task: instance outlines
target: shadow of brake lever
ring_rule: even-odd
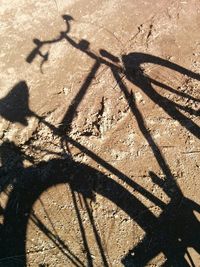
[[[33,42],[37,45],[36,46],[27,57],[26,60],[26,62],[31,63],[38,54],[41,55],[40,48],[41,48],[43,44],[40,40],[35,38],[34,40],[33,38]]]

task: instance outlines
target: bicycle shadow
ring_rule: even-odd
[[[156,156],[165,166],[163,172],[168,175],[171,179],[162,180],[153,173],[150,174],[154,183],[160,186],[171,199],[170,204],[164,206],[158,201],[155,203],[163,208],[163,212],[158,219],[139,201],[132,195],[113,180],[92,168],[83,164],[79,164],[69,159],[59,159],[41,163],[29,168],[23,168],[23,162],[24,156],[18,147],[13,143],[6,142],[1,145],[1,159],[2,163],[1,174],[1,190],[3,191],[10,184],[13,188],[9,195],[9,200],[5,208],[2,212],[5,221],[1,227],[1,240],[3,240],[1,252],[1,259],[26,254],[26,230],[30,217],[41,230],[53,241],[52,233],[30,212],[34,203],[44,191],[56,184],[61,183],[69,183],[73,191],[81,194],[86,198],[93,199],[94,192],[100,194],[113,202],[124,211],[146,231],[146,236],[144,240],[125,257],[122,261],[125,266],[143,266],[160,252],[164,253],[167,259],[166,264],[176,264],[176,266],[189,266],[184,258],[187,247],[193,247],[199,254],[199,231],[200,225],[194,214],[194,210],[200,212],[200,206],[183,196],[173,179],[169,169],[158,149],[151,138],[149,133],[146,137],[150,142]],[[28,101],[28,86],[24,81],[20,81],[2,101],[5,107],[11,108],[11,105],[5,105],[6,99],[10,104],[10,95],[14,95],[16,102],[21,96],[22,92],[24,92],[23,100],[26,99],[16,118],[17,122],[22,121],[34,114],[29,108]],[[130,98],[129,103],[135,116],[140,123],[140,128],[145,136],[146,131],[143,119],[132,98]],[[88,266],[93,266],[90,254],[89,248],[87,248],[88,260]],[[26,266],[26,260],[25,256],[20,258],[20,262],[19,266]],[[70,256],[75,263],[79,261],[76,255],[69,251]],[[42,178],[41,174],[48,169],[48,175]],[[148,195],[143,192],[145,196],[155,202],[154,198]],[[61,245],[69,250],[64,242],[60,240]],[[104,262],[104,266],[108,266],[105,256]],[[7,174],[14,173],[15,180],[12,180],[12,175]],[[9,114],[8,110],[0,115]],[[68,166],[68,173],[66,176],[66,166]],[[11,120],[15,123],[15,119],[12,116]],[[109,191],[103,190],[103,188],[109,188]],[[100,245],[103,256],[103,246]],[[19,87],[22,90],[18,95]],[[5,180],[4,177],[9,177],[9,180]],[[124,89],[122,85],[120,84],[121,89]],[[11,239],[13,246],[10,246]],[[148,247],[151,242],[151,248]]]
[[[122,60],[125,68],[125,72],[127,79],[137,86],[156,104],[160,107],[172,118],[177,121],[185,128],[200,140],[200,127],[183,113],[179,110],[183,110],[191,115],[200,116],[200,110],[196,110],[177,103],[163,96],[156,91],[153,86],[154,85],[158,86],[163,89],[172,92],[177,95],[184,97],[186,99],[190,99],[197,103],[200,102],[200,99],[193,97],[186,93],[180,92],[160,82],[155,80],[148,76],[143,73],[142,66],[143,63],[149,63],[161,66],[174,71],[181,74],[193,79],[200,81],[200,75],[178,65],[174,63],[160,58],[155,56],[142,53],[135,53],[137,52],[122,56]]]
[[[94,200],[94,193],[100,194],[114,203],[124,211],[145,230],[146,234],[145,238],[122,260],[124,266],[144,266],[159,253],[163,252],[167,259],[166,266],[190,266],[184,258],[187,247],[193,247],[199,254],[199,234],[200,226],[199,222],[195,216],[194,211],[200,212],[200,206],[181,195],[174,184],[175,190],[171,193],[172,185],[166,185],[167,182],[162,180],[151,172],[152,180],[162,188],[170,196],[171,200],[169,204],[165,207],[161,216],[157,218],[136,198],[128,191],[115,181],[94,169],[86,165],[77,163],[72,160],[60,159],[51,160],[47,162],[42,162],[32,167],[24,168],[22,162],[23,156],[19,149],[12,143],[3,143],[2,155],[1,156],[5,165],[10,158],[6,159],[5,154],[16,153],[16,162],[17,166],[11,166],[12,170],[5,168],[9,173],[10,179],[6,181],[2,178],[7,176],[5,171],[1,178],[1,186],[2,192],[8,185],[12,186],[5,209],[2,212],[4,219],[3,225],[1,227],[1,260],[3,260],[3,266],[26,266],[26,245],[28,220],[32,220],[37,226],[63,253],[76,266],[80,266],[80,261],[77,255],[74,255],[67,245],[63,240],[57,238],[40,220],[32,211],[34,204],[46,190],[56,185],[65,183],[69,184],[73,192],[77,192],[86,198]],[[87,266],[94,266],[87,243],[87,239],[85,238],[85,243],[87,250]],[[100,246],[102,253],[105,257],[103,266],[109,266],[103,251],[103,246]],[[82,234],[84,237],[84,228]]]
[[[187,250],[188,247],[192,247],[200,255],[200,232],[199,230],[200,224],[193,211],[200,212],[199,205],[184,196],[175,180],[167,163],[161,151],[145,125],[145,119],[142,115],[136,104],[133,93],[129,91],[117,72],[115,70],[113,74],[117,81],[119,86],[128,102],[133,115],[136,119],[139,128],[142,134],[148,143],[165,177],[164,181],[153,173],[149,173],[153,182],[159,186],[170,198],[170,203],[164,208],[162,213],[158,218],[157,225],[151,230],[146,232],[145,238],[132,250],[128,254],[122,261],[125,266],[144,266],[161,252],[165,255],[166,259],[164,266],[191,266],[195,266]],[[172,118],[176,120],[196,137],[199,138],[200,136],[199,126],[190,119],[181,113],[178,108],[189,111],[186,108],[178,106],[172,101],[162,96],[153,88],[152,84],[159,84],[144,74],[140,65],[145,62],[158,64],[179,72],[180,73],[199,80],[200,76],[177,65],[157,57],[140,53],[132,53],[122,57],[125,69],[126,78],[141,89],[152,101],[161,107]],[[185,253],[189,257],[190,265],[184,257]],[[193,111],[192,114],[199,115],[199,111],[197,112]],[[174,188],[172,194],[170,187]],[[161,82],[158,86],[162,87]],[[187,94],[183,97],[189,97]],[[163,88],[167,87],[163,84]],[[197,98],[195,101],[199,101]]]
[[[95,60],[94,64],[71,105],[64,116],[62,122],[62,126],[58,129],[30,110],[28,103],[28,87],[25,81],[19,82],[6,97],[0,100],[0,115],[11,122],[19,122],[27,126],[27,117],[34,116],[53,130],[55,135],[59,135],[79,148],[85,153],[90,156],[104,167],[137,190],[163,210],[158,218],[144,205],[117,182],[92,168],[83,164],[79,164],[70,159],[58,159],[40,163],[32,167],[25,168],[22,163],[23,156],[19,148],[13,144],[3,143],[2,147],[8,147],[12,151],[16,151],[19,167],[13,168],[19,176],[14,180],[6,180],[1,178],[2,191],[9,183],[13,187],[9,195],[9,199],[6,208],[2,212],[4,220],[1,230],[2,241],[1,258],[7,258],[14,255],[24,255],[20,266],[26,266],[26,229],[30,217],[46,235],[54,242],[54,237],[39,220],[31,215],[31,209],[34,203],[47,188],[60,183],[69,183],[73,192],[78,192],[86,198],[93,199],[94,192],[100,194],[114,203],[130,216],[146,233],[145,238],[122,259],[122,263],[126,266],[144,266],[152,259],[161,252],[165,255],[166,261],[164,266],[195,266],[190,257],[190,265],[183,257],[188,253],[187,248],[192,246],[200,255],[200,224],[193,212],[200,212],[200,206],[184,196],[176,182],[162,153],[147,128],[143,117],[135,102],[134,93],[128,90],[120,75],[125,74],[126,78],[141,89],[153,102],[157,104],[172,118],[176,120],[193,135],[200,139],[199,126],[185,115],[181,113],[179,109],[183,110],[198,117],[199,111],[179,105],[162,96],[152,86],[157,85],[178,95],[180,92],[148,77],[143,72],[141,66],[144,62],[151,63],[166,67],[200,81],[199,75],[166,60],[150,55],[139,53],[133,53],[122,56],[123,68],[116,65],[120,60],[106,50],[100,50],[100,57],[89,50],[89,41],[83,40],[77,43],[67,35],[70,29],[69,21],[72,17],[65,17],[67,28],[66,32],[62,32],[59,38],[43,42],[44,43],[54,43],[64,38],[73,46]],[[86,93],[97,70],[102,63],[109,66],[129,105],[131,111],[136,120],[141,133],[147,141],[166,179],[161,179],[154,173],[149,173],[152,181],[160,187],[170,199],[169,204],[165,204],[144,188],[140,187],[129,178],[89,150],[63,134],[69,131],[77,108]],[[84,228],[80,226],[86,249],[88,266],[94,266],[84,233]],[[96,238],[104,266],[109,266],[100,240],[96,232]],[[60,243],[68,252],[67,257],[71,257],[75,264],[80,264],[78,257],[71,252],[61,239]],[[36,55],[40,55],[39,50],[42,46],[42,42],[36,42],[37,48],[26,59],[31,63]],[[4,151],[1,156],[3,164],[2,178],[6,176],[5,171],[9,169]],[[183,97],[189,98],[195,101],[200,101],[185,93],[181,93]],[[50,170],[46,177],[41,177],[41,173],[46,169]],[[22,98],[22,109],[17,109],[16,103],[20,103]],[[11,239],[13,246],[9,247]],[[66,165],[68,170],[66,176]],[[96,231],[93,223],[93,230]],[[12,115],[17,112],[17,116]]]
[[[16,84],[4,98],[0,99],[0,115],[8,121],[12,122],[13,123],[19,123],[25,126],[29,125],[28,124],[27,118],[31,116],[32,116],[32,112],[29,109],[28,103],[29,99],[29,91],[27,85],[25,81],[20,81],[20,82]]]

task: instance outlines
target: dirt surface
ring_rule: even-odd
[[[162,1],[111,0],[107,1],[65,0],[21,1],[2,0],[0,8],[1,22],[0,33],[1,37],[0,48],[0,143],[1,166],[0,171],[0,266],[128,266],[200,266],[200,127],[200,70],[200,4],[198,0]]]

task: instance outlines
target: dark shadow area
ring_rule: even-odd
[[[0,100],[0,115],[10,122],[18,122],[27,126],[27,118],[33,116],[52,130],[55,136],[61,137],[61,147],[65,141],[73,145],[128,185],[163,210],[158,218],[142,203],[127,190],[114,180],[100,172],[86,165],[78,163],[68,157],[41,162],[30,167],[23,167],[23,161],[27,156],[22,153],[21,148],[10,142],[3,142],[0,152],[2,165],[0,172],[0,186],[1,192],[8,192],[8,201],[5,208],[1,208],[0,213],[3,218],[3,222],[0,227],[0,266],[26,266],[26,232],[29,219],[48,237],[71,262],[75,266],[85,266],[78,257],[69,248],[66,241],[62,240],[46,227],[32,211],[33,204],[40,198],[42,193],[52,186],[60,184],[69,184],[83,242],[86,253],[87,266],[95,266],[89,247],[76,198],[76,193],[82,195],[91,226],[96,240],[103,266],[109,266],[102,242],[95,225],[94,219],[88,204],[87,200],[95,201],[95,194],[99,194],[113,202],[133,219],[145,232],[145,238],[122,259],[123,266],[144,266],[161,252],[165,255],[166,261],[163,266],[194,266],[192,259],[189,254],[190,264],[186,261],[184,256],[189,253],[187,247],[194,248],[200,255],[200,224],[193,212],[200,212],[200,206],[184,196],[174,178],[167,161],[146,126],[145,119],[137,106],[133,92],[129,90],[121,77],[125,75],[127,79],[140,88],[154,103],[158,105],[172,118],[176,120],[194,136],[200,138],[199,126],[179,110],[183,110],[197,117],[199,112],[177,104],[158,93],[153,86],[155,85],[181,96],[199,102],[199,100],[185,93],[180,92],[145,75],[141,67],[142,63],[151,63],[166,67],[194,79],[200,80],[200,75],[184,68],[176,64],[151,55],[140,53],[132,53],[122,57],[123,66],[121,68],[119,58],[104,50],[99,51],[100,56],[90,51],[90,43],[86,40],[75,41],[69,36],[71,16],[66,15],[62,16],[66,24],[66,31],[61,33],[57,38],[45,41],[34,39],[35,48],[27,57],[27,62],[32,63],[36,56],[41,56],[41,65],[48,60],[49,51],[44,55],[39,51],[44,44],[52,44],[65,39],[68,44],[81,51],[94,60],[94,64],[68,109],[64,115],[58,128],[30,110],[28,100],[28,87],[25,81],[21,81],[11,89],[7,96]],[[73,119],[80,104],[99,68],[102,64],[109,67],[131,110],[132,114],[136,120],[141,133],[149,145],[165,178],[162,179],[152,172],[149,173],[153,183],[159,186],[171,200],[166,204],[133,180],[69,136]]]
[[[142,90],[151,100],[162,108],[169,116],[175,120],[179,121],[179,123],[195,136],[200,139],[200,127],[185,115],[178,110],[181,109],[194,115],[199,116],[200,114],[200,110],[196,111],[183,106],[178,105],[171,100],[165,97],[160,95],[153,87],[154,84],[164,89],[171,91],[180,95],[176,90],[171,88],[144,75],[141,66],[142,63],[150,63],[160,65],[180,73],[189,77],[195,79],[199,81],[200,79],[200,75],[184,68],[176,64],[162,59],[154,56],[140,53],[131,53],[128,55],[124,55],[122,58],[124,64],[126,77],[137,86],[142,89]],[[186,94],[182,95],[187,98],[191,98],[195,101],[200,101],[191,97]]]
[[[27,85],[25,81],[21,81],[14,87],[12,89],[4,98],[0,99],[0,115],[10,122],[16,122],[20,123],[25,126],[29,125],[28,124],[27,121],[27,117],[29,117],[32,115],[28,108],[28,103],[29,93]]]
[[[22,165],[23,156],[19,149],[12,143],[4,144],[1,156],[6,163],[12,153],[12,159],[16,158],[16,165],[12,162],[12,169],[2,167],[1,174],[1,179],[2,191],[8,186],[12,187],[6,207],[2,212],[4,218],[4,222],[1,226],[1,235],[0,254],[2,266],[26,266],[26,232],[29,219],[35,223],[40,230],[52,241],[75,266],[83,266],[77,256],[72,253],[67,245],[67,241],[60,240],[59,237],[54,235],[36,216],[32,211],[35,201],[39,199],[41,194],[49,188],[60,183],[68,183],[72,191],[83,195],[84,199],[90,199],[94,201],[94,193],[98,193],[115,203],[118,207],[122,209],[146,231],[146,237],[138,246],[131,251],[123,261],[125,266],[143,266],[160,252],[164,253],[170,266],[189,266],[184,259],[184,255],[188,247],[193,247],[199,254],[199,229],[200,225],[193,212],[195,211],[200,212],[200,207],[192,201],[181,196],[175,184],[166,184],[170,181],[164,181],[152,173],[152,180],[162,188],[171,197],[171,202],[165,207],[161,216],[157,218],[137,199],[125,189],[115,181],[90,167],[73,161],[60,159],[47,162],[42,162],[34,167],[24,168]],[[88,246],[77,205],[75,205],[83,240],[87,252],[88,266],[94,266],[90,254],[90,250]],[[104,262],[104,266],[108,266],[98,234],[96,233],[97,240]],[[92,226],[95,234],[95,225],[90,214]],[[10,180],[5,181],[2,179],[8,175],[10,176]],[[45,173],[48,169],[48,175]]]

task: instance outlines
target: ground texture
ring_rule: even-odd
[[[0,176],[0,266],[128,266],[200,266],[200,122],[200,17],[200,4],[198,0],[162,1],[110,0],[106,1],[94,0],[45,0],[41,1],[9,0],[1,0],[0,55],[0,155],[1,161]]]

